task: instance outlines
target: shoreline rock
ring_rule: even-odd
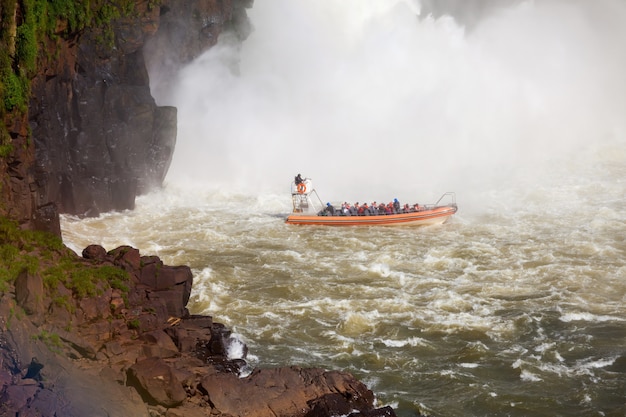
[[[0,304],[0,416],[30,415],[151,416],[285,416],[396,416],[390,407],[375,408],[373,392],[349,373],[291,366],[269,369],[250,369],[245,359],[247,348],[243,349],[243,358],[228,358],[230,343],[239,343],[224,325],[214,322],[211,316],[191,315],[187,309],[193,278],[190,267],[165,265],[157,256],[141,256],[138,250],[129,246],[123,246],[108,252],[99,245],[90,245],[83,252],[83,257],[75,259],[86,267],[114,267],[113,271],[125,270],[128,275],[127,288],[113,280],[110,285],[100,284],[97,296],[80,297],[60,282],[53,292],[47,291],[37,274],[21,274],[12,290],[3,294]]]

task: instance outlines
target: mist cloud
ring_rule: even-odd
[[[315,179],[318,190],[328,199],[382,199],[396,197],[412,200],[414,196],[436,197],[445,191],[474,189],[507,176],[513,177],[557,156],[577,151],[589,143],[617,136],[623,138],[626,109],[626,50],[622,47],[626,34],[626,5],[620,1],[527,1],[496,9],[468,30],[451,17],[418,16],[420,8],[416,1],[362,0],[262,0],[248,12],[255,30],[241,46],[224,36],[216,46],[178,73],[175,94],[158,100],[179,107],[178,142],[168,181],[196,181],[211,186],[245,191],[285,192],[296,172]]]

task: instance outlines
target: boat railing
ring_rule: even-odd
[[[326,207],[317,193],[313,186],[311,179],[307,178],[297,185],[295,181],[291,183],[291,190],[293,209],[293,213],[304,214],[311,214],[328,215],[326,211]],[[414,205],[418,208],[411,208],[410,212],[419,211],[417,212],[436,209],[442,207],[457,207],[456,200],[456,194],[453,192],[446,192],[433,204],[425,204],[420,206]],[[371,215],[378,215],[397,214],[407,212],[403,210],[397,211],[394,210],[392,213],[381,212],[376,208]],[[338,216],[363,215],[367,214],[344,213],[341,209],[336,209],[332,215]]]
[[[436,203],[432,204],[426,204],[422,206],[426,209],[433,209],[439,207],[450,206],[457,207],[456,200],[456,194],[453,192],[446,192],[438,199]]]

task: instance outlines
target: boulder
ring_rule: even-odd
[[[157,404],[167,407],[173,407],[182,403],[187,397],[186,393],[181,383],[175,375],[172,369],[162,359],[156,358],[149,358],[138,362],[129,368],[128,373],[128,384],[135,387],[142,396],[148,403]]]
[[[140,335],[142,339],[148,344],[143,350],[150,353],[145,355],[162,358],[170,358],[178,356],[179,352],[177,347],[169,336],[162,330],[157,330]]]
[[[200,387],[208,396],[210,402],[218,412],[227,415],[244,415],[251,417],[272,415],[278,417],[286,417],[305,416],[311,409],[311,404],[319,403],[320,399],[331,394],[338,394],[342,399],[334,395],[332,400],[338,408],[327,415],[341,415],[351,410],[373,410],[373,393],[364,385],[349,374],[333,371],[326,371],[319,369],[306,369],[298,367],[285,367],[273,369],[257,369],[249,376],[241,379],[230,373],[219,374],[205,377],[201,382]],[[326,405],[332,404],[327,400]]]
[[[107,256],[106,250],[100,245],[93,244],[86,247],[82,252],[82,256],[86,259],[103,262]]]

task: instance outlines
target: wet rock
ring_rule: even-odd
[[[305,369],[297,367],[256,370],[246,378],[240,379],[232,374],[219,374],[204,378],[201,382],[201,388],[207,395],[214,408],[221,413],[228,415],[265,416],[269,415],[284,416],[306,415],[311,403],[319,403],[319,399],[332,394],[340,393],[342,401],[333,395],[334,402],[339,408],[327,415],[340,415],[350,410],[372,409],[373,393],[364,385],[348,374],[332,371],[328,372],[320,369]],[[332,402],[325,402],[326,406],[333,406]]]
[[[397,417],[395,411],[391,407],[387,406],[382,408],[365,411],[353,412],[348,415],[348,417]],[[420,416],[422,414],[418,414],[414,417]]]
[[[144,53],[148,67],[152,69],[151,76],[157,89],[154,96],[159,97],[170,95],[172,84],[170,80],[174,79],[177,70],[183,65],[198,57],[205,51],[216,44],[220,36],[227,31],[236,39],[240,41],[246,38],[252,30],[247,17],[246,9],[252,7],[253,0],[231,0],[221,1],[189,0],[183,3],[172,0],[163,0],[161,7],[159,30],[146,43],[144,47]]]
[[[353,409],[352,405],[349,402],[343,395],[336,393],[331,393],[325,395],[310,402],[309,403],[311,410],[307,413],[305,417],[324,417],[334,415],[349,415]]]
[[[33,229],[38,230],[45,231],[53,234],[57,236],[61,236],[61,231],[58,207],[55,202],[50,202],[35,208],[33,215]]]

